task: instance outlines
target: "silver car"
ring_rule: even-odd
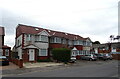
[[[76,61],[76,57],[75,56],[71,56],[70,64],[71,63],[75,63]]]
[[[113,58],[111,54],[105,53],[106,54],[102,54],[109,60],[112,60]]]
[[[89,60],[89,61],[93,60],[97,60],[97,56],[93,54],[91,54],[87,55],[81,56],[81,59],[84,60]]]

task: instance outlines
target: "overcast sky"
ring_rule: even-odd
[[[1,0],[0,5],[0,26],[4,26],[6,31],[5,42],[8,46],[14,46],[15,40],[15,31],[17,24],[21,23],[22,24],[31,25],[49,29],[66,32],[70,33],[77,34],[83,37],[90,37],[92,41],[100,41],[101,43],[105,43],[109,41],[109,36],[112,35],[118,36],[118,1],[120,0]]]

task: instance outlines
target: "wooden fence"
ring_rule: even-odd
[[[113,58],[113,59],[120,60],[120,54],[112,54]]]

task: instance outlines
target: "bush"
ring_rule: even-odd
[[[69,61],[71,56],[71,52],[70,49],[62,48],[56,48],[52,50],[53,59],[58,61],[67,62]]]
[[[48,59],[41,59],[37,60],[37,62],[52,62],[52,60]]]

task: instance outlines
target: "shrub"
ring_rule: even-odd
[[[53,59],[58,61],[67,62],[69,61],[71,56],[71,52],[70,49],[62,48],[56,48],[52,50]]]

